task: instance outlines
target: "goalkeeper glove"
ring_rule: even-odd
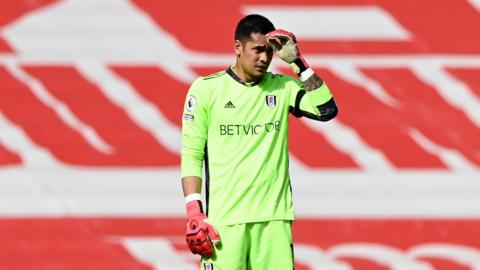
[[[187,215],[188,219],[187,224],[186,241],[189,248],[193,254],[198,254],[204,257],[210,257],[214,255],[214,249],[212,243],[216,245],[220,243],[220,238],[218,234],[212,225],[208,223],[207,216],[203,213],[201,201],[199,200],[194,200],[187,203]]]
[[[300,76],[302,81],[304,81],[313,74],[313,71],[306,62],[300,53],[298,47],[296,39],[293,33],[281,29],[277,29],[266,34],[267,40],[269,43],[277,53],[280,58],[291,66],[293,71],[299,76]]]

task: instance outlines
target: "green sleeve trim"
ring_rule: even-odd
[[[321,87],[311,91],[307,91],[306,94],[307,95],[311,105],[315,107],[319,105],[325,104],[327,102],[333,97],[326,83],[324,82]]]
[[[182,178],[188,176],[196,176],[200,178],[203,178],[202,169],[202,162],[197,159],[189,158],[182,158],[181,165],[181,176]]]

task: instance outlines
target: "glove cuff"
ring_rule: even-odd
[[[202,202],[199,200],[195,200],[188,202],[186,206],[187,217],[189,218],[200,215],[204,213],[203,211]]]
[[[299,54],[297,58],[290,64],[292,68],[293,71],[299,76],[310,67],[306,62],[304,58]]]
[[[304,82],[310,78],[314,73],[315,75],[315,73],[312,68],[309,68],[305,70],[306,71],[301,72],[300,77],[300,79],[303,83]]]
[[[201,201],[201,194],[199,193],[194,193],[187,195],[185,198],[185,202],[188,203],[191,201],[197,200]]]

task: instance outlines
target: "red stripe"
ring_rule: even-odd
[[[407,250],[416,245],[427,243],[446,243],[463,245],[480,248],[480,220],[478,219],[298,219],[293,225],[295,241],[300,243],[304,243],[316,245],[323,249],[327,249],[341,243],[356,243],[360,242],[384,244],[390,246],[403,250]]]
[[[0,107],[7,118],[21,127],[32,140],[37,144],[48,148],[54,155],[57,158],[68,163],[79,164],[89,161],[91,157],[98,155],[83,139],[80,135],[65,125],[54,112],[39,101],[29,90],[26,86],[12,77],[4,67],[0,67]]]
[[[40,80],[55,97],[65,103],[81,121],[94,128],[99,135],[110,145],[114,147],[114,154],[111,155],[111,165],[142,166],[164,166],[175,165],[179,163],[179,157],[175,154],[167,150],[160,144],[156,140],[152,134],[141,128],[134,122],[129,117],[125,111],[110,102],[97,86],[87,81],[72,67],[42,67],[38,66],[34,67],[25,67],[26,71]]]
[[[295,270],[312,270],[312,268],[308,267],[308,266],[297,261],[295,263]]]
[[[438,157],[428,153],[419,146],[407,133],[407,129],[412,126],[411,121],[404,112],[395,109],[384,104],[368,93],[365,89],[349,83],[341,79],[327,70],[323,69],[315,69],[328,84],[334,95],[339,108],[339,114],[336,121],[340,120],[353,128],[366,143],[375,148],[383,152],[390,161],[398,168],[447,168]],[[398,87],[405,91],[416,91],[410,84],[400,84]]]
[[[75,261],[71,262],[57,261],[40,262],[34,261],[27,261],[15,263],[1,262],[0,266],[0,270],[86,270],[84,269],[93,270],[104,270],[108,269],[117,270],[157,270],[152,267],[145,265],[140,262],[128,262],[118,261],[120,262],[112,261],[107,261],[100,260],[96,261]],[[56,250],[51,250],[51,252],[56,252]],[[81,257],[81,252],[77,256]],[[25,260],[29,260],[26,256]]]
[[[381,6],[394,16],[399,23],[411,33],[412,38],[422,48],[424,52],[435,53],[449,53],[468,54],[480,52],[480,40],[477,39],[472,41],[471,37],[478,35],[478,28],[477,26],[480,22],[480,13],[467,1],[446,0],[440,1],[417,1],[413,0],[403,1],[397,1],[381,0]],[[455,21],[455,26],[451,25],[451,21]]]
[[[9,165],[14,165],[23,163],[21,158],[18,154],[11,151],[7,149],[0,144],[0,166]],[[1,92],[1,88],[0,90]]]
[[[206,3],[201,1],[186,1],[181,4],[189,7],[182,10],[182,23],[178,23],[178,2],[170,1],[164,1],[160,2],[145,0],[133,0],[132,2],[141,9],[145,11],[161,28],[173,34],[184,45],[192,49],[200,51],[227,51],[232,52],[234,31],[237,21],[241,19],[242,15],[237,7],[240,2],[232,2],[217,0]],[[214,29],[214,31],[198,31],[198,29]],[[204,15],[209,13],[209,17]]]
[[[348,155],[339,151],[330,144],[323,135],[312,130],[299,120],[292,117],[289,118],[289,152],[304,164],[311,167],[336,168],[359,168],[358,164]],[[316,124],[321,125],[321,122]]]
[[[86,227],[92,229],[96,233],[108,235],[119,235],[117,236],[126,235],[131,236],[154,235],[159,235],[169,237],[184,235],[186,221],[184,218],[166,217],[152,217],[138,218],[120,217],[118,218],[90,218],[72,219],[78,221],[82,221]],[[54,220],[57,224],[61,224],[63,219]]]
[[[125,147],[120,147],[111,155],[100,153],[87,143],[79,133],[66,126],[56,113],[42,103],[30,92],[28,88],[13,77],[2,67],[0,71],[0,108],[9,119],[22,127],[33,142],[50,150],[57,159],[66,163],[80,165],[107,166],[162,166],[178,164],[177,157],[160,154],[160,147],[154,147],[145,149],[145,145],[140,143],[136,145]],[[49,78],[55,87],[64,87],[61,89],[73,89],[72,84],[87,92],[90,91],[81,87],[86,85],[71,74],[66,74],[51,73]],[[108,112],[104,114],[97,112],[96,116],[98,125],[103,119],[102,126],[114,131],[122,126],[118,127],[109,123],[119,123],[109,118]],[[95,98],[86,101],[85,97],[78,97],[78,101],[87,104],[92,104],[91,107],[85,106],[82,112],[86,114],[88,109],[95,111],[98,106],[103,107],[107,106]],[[123,135],[127,138],[132,135],[135,139],[135,130],[129,132],[133,127],[127,125],[129,131]],[[67,92],[73,95],[78,95],[77,91]],[[97,104],[92,101],[100,102]]]
[[[180,127],[184,101],[189,85],[178,81],[174,79],[158,67],[120,67],[116,66],[111,68],[120,76],[129,81],[142,96],[150,101],[173,123]]]
[[[320,39],[316,41],[300,41],[300,49],[305,53],[371,54],[408,53],[424,54],[433,53],[446,53],[469,54],[480,52],[480,40],[470,38],[478,35],[477,27],[480,22],[480,13],[466,1],[449,0],[439,1],[417,1],[413,0],[401,1],[379,0],[303,0],[293,2],[289,0],[246,0],[235,2],[227,2],[219,0],[210,0],[207,5],[203,2],[188,2],[188,9],[184,10],[181,24],[178,23],[178,2],[159,2],[144,0],[133,0],[135,4],[146,12],[163,29],[175,35],[184,46],[199,51],[232,52],[234,31],[237,23],[244,15],[242,11],[244,6],[266,5],[328,7],[356,7],[363,6],[381,8],[411,34],[407,41],[366,40],[360,41],[346,38],[328,41]],[[216,29],[213,31],[203,31],[199,32],[192,29],[192,24],[197,29]],[[205,17],[204,14],[213,14]]]
[[[480,98],[480,68],[447,68],[448,73],[449,72],[469,86],[470,90],[479,98]]]
[[[351,41],[339,40],[323,41],[299,40],[299,47],[303,54],[378,54],[392,54],[396,55],[401,54],[427,54],[432,53],[419,41]]]
[[[71,263],[76,262],[80,263],[87,261],[91,263],[98,261],[108,262],[113,263],[132,262],[133,260],[127,250],[120,243],[107,243],[97,236],[91,239],[73,239],[69,238],[55,239],[46,239],[40,240],[35,238],[24,240],[3,241],[0,245],[0,261],[4,261],[15,264],[25,262],[26,257],[30,263],[51,263],[56,261],[61,262],[63,261]]]
[[[13,50],[4,39],[0,37],[0,52],[4,53],[7,52],[13,52]]]
[[[59,0],[37,0],[33,1],[2,1],[0,12],[0,28],[4,28],[10,24],[23,16],[27,13],[33,11],[33,10],[42,8],[50,4],[57,2]],[[0,37],[0,52],[15,52],[5,39]]]
[[[229,65],[225,65],[227,66],[209,67],[192,67],[193,70],[199,74],[199,76],[207,76],[212,75],[221,71],[226,70]]]
[[[480,165],[480,129],[460,110],[449,105],[438,93],[433,87],[425,84],[421,81],[410,71],[404,68],[393,68],[389,69],[362,69],[366,74],[379,82],[388,92],[402,103],[401,107],[398,111],[407,122],[398,122],[398,125],[407,128],[413,127],[420,131],[431,140],[441,146],[458,151],[475,164]]]
[[[138,270],[154,269],[141,263],[123,248],[119,243],[111,240],[116,236],[162,237],[171,240],[173,249],[182,253],[188,251],[183,240],[186,220],[183,218],[145,218],[0,218],[0,269],[35,269],[39,270],[56,269],[68,270],[73,269],[131,269]],[[327,253],[331,249],[343,244],[366,243],[381,245],[386,248],[394,248],[406,252],[421,245],[439,243],[459,245],[466,248],[480,249],[480,219],[300,219],[294,222],[293,229],[294,243],[312,245]],[[366,258],[341,257],[334,260],[346,262],[356,270],[380,270],[390,269]],[[421,258],[417,259],[430,263],[440,270],[462,270],[471,269],[445,258]],[[185,259],[198,262],[198,257],[191,255]],[[298,269],[310,269],[304,264],[297,264]]]
[[[6,1],[2,3],[2,7],[0,10],[0,26],[3,27],[11,23],[27,13],[27,12],[42,8],[53,3],[58,2],[58,0],[37,0],[33,1]]]

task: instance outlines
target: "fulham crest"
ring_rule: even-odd
[[[272,109],[275,108],[276,104],[276,96],[274,95],[267,95],[266,98],[266,105],[270,108]]]

